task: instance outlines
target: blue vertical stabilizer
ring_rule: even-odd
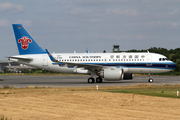
[[[16,40],[17,45],[18,47],[19,53],[20,55],[31,54],[46,54],[46,53],[34,40],[28,33],[21,24],[12,24]]]

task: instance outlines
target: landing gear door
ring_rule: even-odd
[[[147,57],[147,61],[146,59],[147,63],[146,61],[146,66],[152,66],[152,55],[148,54]]]
[[[43,61],[42,66],[47,67],[48,67],[48,56],[46,55],[47,56],[43,56]]]

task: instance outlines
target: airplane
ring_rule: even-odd
[[[36,67],[37,68],[55,72],[75,74],[87,74],[91,76],[87,79],[88,83],[101,83],[106,80],[109,81],[132,80],[134,74],[148,73],[149,77],[148,82],[152,83],[153,79],[151,75],[153,73],[160,73],[165,72],[172,71],[176,68],[176,64],[163,55],[155,53],[145,52],[138,52],[128,53],[124,52],[118,53],[91,53],[87,52],[83,53],[50,53],[47,49],[43,50],[35,41],[24,28],[21,24],[12,24],[19,52],[19,55],[9,57],[8,56],[9,60],[13,61],[30,66]],[[93,77],[97,76],[96,79]]]

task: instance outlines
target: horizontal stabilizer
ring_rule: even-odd
[[[34,59],[30,58],[19,56],[13,56],[11,57],[6,57],[9,58],[22,60],[32,60]]]

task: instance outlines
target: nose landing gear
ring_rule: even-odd
[[[151,73],[148,74],[149,78],[148,82],[151,83],[153,83],[153,80],[151,76]]]

